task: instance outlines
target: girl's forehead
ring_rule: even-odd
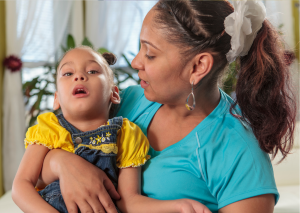
[[[66,53],[62,59],[59,64],[58,70],[60,70],[62,66],[66,63],[71,62],[75,63],[80,62],[85,62],[89,60],[92,60],[96,62],[101,66],[102,62],[103,64],[103,60],[100,56],[100,55],[92,51],[92,50],[80,48],[75,48],[77,49],[73,49]]]

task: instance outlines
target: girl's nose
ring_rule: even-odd
[[[83,73],[79,72],[80,73],[76,73],[74,77],[74,81],[86,81],[87,79],[87,75],[86,77]]]
[[[144,66],[141,59],[141,53],[139,52],[133,60],[132,59],[131,65],[133,69],[139,70],[139,71],[144,69]]]
[[[83,81],[85,80],[85,77],[81,76],[82,77],[75,77],[75,81],[78,81],[79,79]]]

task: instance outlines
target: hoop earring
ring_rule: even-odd
[[[188,110],[191,111],[195,109],[196,102],[195,101],[195,97],[193,92],[194,80],[191,85],[192,89],[191,87],[191,92],[188,96],[186,102],[186,104],[185,105]],[[190,96],[194,97],[193,98],[193,104],[191,107],[188,103]]]

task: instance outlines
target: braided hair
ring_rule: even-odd
[[[233,116],[232,109],[237,103],[240,107],[242,112],[242,119],[249,123],[257,139],[262,150],[275,156],[280,151],[282,154],[282,161],[291,150],[294,141],[293,136],[295,124],[296,110],[295,96],[291,87],[289,70],[284,60],[282,40],[280,36],[268,20],[264,20],[261,28],[248,54],[238,59],[240,69],[238,75],[236,90],[236,101],[231,107],[230,111]],[[162,29],[163,35],[167,41],[176,45],[181,49],[182,58],[187,61],[196,55],[203,52],[209,52],[213,55],[214,62],[210,76],[211,85],[215,85],[228,64],[226,56],[231,47],[230,43],[231,37],[225,32],[224,21],[226,17],[232,13],[234,9],[228,1],[203,1],[181,0],[171,1],[165,0],[161,0],[155,5],[154,9],[157,13],[154,19],[155,27]]]

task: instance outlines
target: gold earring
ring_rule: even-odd
[[[186,106],[186,108],[190,111],[194,110],[195,108],[196,103],[195,102],[195,97],[193,92],[194,80],[191,85],[191,93],[188,95],[185,106]],[[188,103],[190,96],[194,97],[193,98],[193,104],[191,107]]]

